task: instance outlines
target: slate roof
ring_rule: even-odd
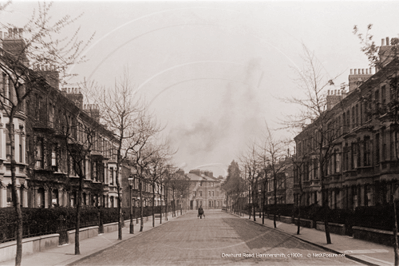
[[[203,175],[200,176],[196,174],[190,173],[186,174],[186,175],[190,180],[191,181],[205,181],[209,182],[211,181],[216,182],[220,181],[215,178],[210,177]]]

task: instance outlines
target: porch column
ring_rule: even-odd
[[[5,187],[0,187],[0,208],[6,207],[6,194],[7,192]]]
[[[44,208],[49,208],[49,193],[51,196],[51,191],[50,191],[47,189],[45,189],[44,192]]]
[[[361,185],[360,188],[360,195],[362,196],[361,198],[361,202],[360,206],[366,206],[367,196],[367,194],[366,185]]]

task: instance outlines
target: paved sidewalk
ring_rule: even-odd
[[[143,232],[139,232],[140,228],[140,220],[137,225],[134,219],[134,234],[129,234],[129,222],[125,222],[125,226],[122,230],[122,241],[118,240],[118,232],[116,231],[102,234],[92,238],[90,238],[80,241],[80,249],[81,255],[74,255],[74,243],[61,246],[41,252],[23,256],[22,261],[22,266],[41,265],[70,265],[80,260],[98,253],[110,247],[134,237],[139,237],[144,232],[152,229],[152,217],[149,217],[148,221],[145,221],[143,227]],[[165,221],[165,217],[162,217],[162,225],[179,217],[180,213],[175,217],[168,216],[168,221]],[[7,261],[1,262],[0,265],[15,265],[15,259]],[[156,218],[155,223],[155,227],[160,226],[159,222],[159,218]]]
[[[342,254],[346,254],[347,257],[369,265],[394,265],[394,252],[392,247],[387,246],[361,240],[355,239],[353,237],[334,234],[331,233],[331,240],[332,244],[326,244],[325,232],[309,228],[301,227],[300,231],[300,235],[297,235],[297,225],[284,223],[277,221],[276,224],[278,230],[309,243],[313,244],[331,252]],[[267,219],[265,216],[264,226],[274,228],[273,220]],[[256,223],[262,225],[262,219],[257,216],[256,219]],[[248,215],[241,216],[242,219],[248,219]],[[253,217],[250,218],[253,222]]]

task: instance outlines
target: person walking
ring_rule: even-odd
[[[204,215],[205,218],[203,207],[202,209],[202,206],[200,206],[198,210],[198,216],[201,220],[202,219],[202,215]]]

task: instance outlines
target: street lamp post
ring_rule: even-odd
[[[139,222],[139,216],[141,215],[137,215],[136,220],[136,224],[140,223]],[[137,201],[138,205],[139,205],[140,201],[140,197],[137,197]],[[139,206],[137,206],[139,207],[141,206]]]
[[[130,206],[130,232],[128,233],[133,234],[134,234],[133,216],[132,212],[133,208],[132,203],[132,189],[134,181],[134,178],[130,177],[128,179],[130,191],[130,200],[129,198]]]

